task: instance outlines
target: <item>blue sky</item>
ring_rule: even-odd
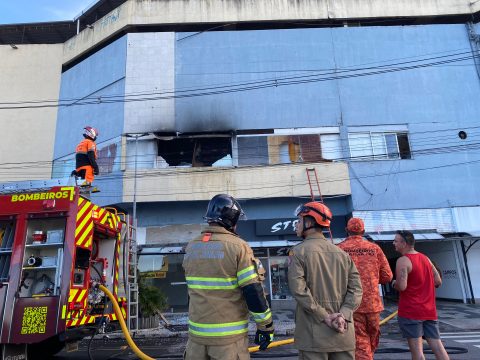
[[[96,2],[96,0],[0,0],[0,24],[8,24],[34,22],[45,22],[67,20],[71,20],[88,7]]]

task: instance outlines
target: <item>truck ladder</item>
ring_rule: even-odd
[[[75,186],[75,179],[70,177],[68,178],[63,178],[44,180],[30,180],[26,181],[14,182],[0,183],[0,194],[10,194],[40,191],[45,191],[49,190],[53,187],[58,186]]]
[[[128,253],[127,260],[128,258],[127,275],[127,298],[128,302],[127,323],[129,331],[138,331],[138,312],[139,300],[138,296],[137,261],[137,248],[135,219],[130,219],[135,223],[128,222]]]
[[[311,200],[315,202],[317,197],[321,203],[323,203],[323,198],[320,190],[320,186],[316,170],[313,166],[312,168],[306,168],[307,178],[310,190]]]

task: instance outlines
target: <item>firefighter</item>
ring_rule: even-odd
[[[72,174],[86,180],[81,186],[91,186],[94,179],[94,175],[99,175],[99,168],[97,162],[97,150],[95,141],[98,135],[98,130],[90,126],[85,126],[83,135],[84,139],[76,146],[76,170]]]
[[[309,360],[318,359],[330,359],[341,360],[354,359],[355,335],[353,324],[353,312],[360,304],[362,297],[362,288],[359,274],[353,260],[344,252],[325,238],[322,231],[329,229],[332,218],[332,214],[329,208],[322,203],[316,202],[310,202],[298,207],[294,214],[299,218],[296,227],[297,236],[304,239],[301,243],[293,247],[290,251],[288,277],[290,290],[297,302],[296,313],[296,325],[294,339],[296,347],[299,351],[299,359]]]
[[[380,335],[380,314],[383,309],[383,304],[379,292],[378,285],[389,283],[392,279],[393,275],[388,262],[383,252],[379,246],[363,238],[365,230],[363,219],[357,218],[351,218],[347,223],[346,229],[348,236],[345,240],[338,245],[341,249],[348,253],[356,265],[360,275],[364,293],[360,307],[354,313],[356,344],[355,360],[373,360],[374,354],[378,346]]]
[[[248,348],[248,325],[249,313],[256,322],[257,330],[254,342],[259,345],[261,350],[265,350],[273,338],[274,329],[271,311],[265,298],[262,286],[263,276],[265,272],[259,260],[255,258],[249,245],[236,234],[237,221],[244,216],[241,206],[233,197],[225,194],[218,194],[211,199],[204,217],[208,224],[201,234],[187,245],[183,262],[190,300],[189,307],[189,335],[184,358],[190,360],[238,360],[250,359]]]

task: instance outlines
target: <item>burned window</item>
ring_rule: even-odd
[[[321,136],[318,134],[307,134],[303,135],[282,135],[238,137],[238,165],[248,165],[280,164],[327,161],[322,154]]]
[[[158,139],[158,156],[162,158],[164,163],[168,166],[203,167],[218,166],[232,166],[232,153],[231,138],[226,136],[221,136],[217,137],[177,137],[169,139]]]

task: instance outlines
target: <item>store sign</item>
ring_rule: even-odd
[[[142,272],[141,274],[141,277],[146,278],[156,278],[161,279],[166,278],[166,272],[162,271],[150,271],[146,272]]]
[[[292,218],[290,219],[276,219],[260,220],[256,220],[256,234],[261,236],[270,235],[276,236],[281,235],[294,235],[296,234],[295,230],[295,226],[298,221],[298,218]]]

